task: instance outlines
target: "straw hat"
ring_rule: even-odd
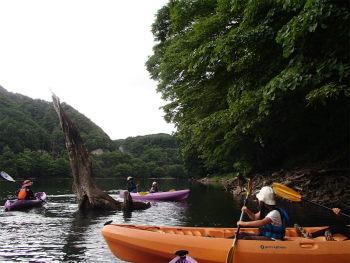
[[[152,186],[154,186],[158,183],[154,181],[152,184]]]
[[[273,189],[270,187],[264,186],[266,187],[261,188],[260,192],[256,195],[259,201],[263,201],[265,204],[270,205],[276,205],[275,196]]]
[[[23,183],[22,187],[25,187],[30,186],[34,183],[29,180],[25,180]]]

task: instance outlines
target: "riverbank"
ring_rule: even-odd
[[[339,207],[341,208],[350,204],[350,191],[349,168],[326,168],[313,167],[309,168],[296,168],[292,170],[282,170],[249,175],[252,180],[252,194],[254,195],[264,186],[271,186],[275,183],[279,183],[288,187],[294,190],[304,198],[329,207]],[[233,179],[222,179],[204,178],[196,180],[202,183],[215,182],[219,182],[224,184],[224,190],[232,192],[234,194],[245,195],[246,177],[242,176],[238,176]],[[280,198],[282,200],[286,199]]]

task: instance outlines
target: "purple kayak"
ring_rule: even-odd
[[[17,210],[26,209],[34,207],[38,207],[43,205],[45,201],[46,197],[46,196],[45,192],[39,192],[35,195],[37,195],[36,199],[30,200],[17,200],[19,199],[13,200],[7,200],[4,205],[5,206],[5,210],[9,211],[12,210]]]
[[[191,190],[187,189],[185,190],[172,191],[164,192],[158,192],[154,193],[144,192],[134,193],[130,193],[133,200],[144,200],[165,201],[176,201],[180,200],[185,199],[187,198]],[[119,196],[124,199],[124,192],[127,190],[121,190]]]

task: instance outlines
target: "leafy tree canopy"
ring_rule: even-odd
[[[175,124],[178,130],[177,136],[181,141],[185,167],[188,171],[201,176],[211,173],[225,173],[235,171],[265,170],[284,165],[297,165],[332,159],[348,161],[349,149],[349,9],[348,1],[316,0],[269,0],[235,0],[170,0],[158,13],[151,29],[157,43],[153,49],[153,54],[146,63],[151,78],[159,82],[157,90],[168,103],[163,108],[166,120]]]

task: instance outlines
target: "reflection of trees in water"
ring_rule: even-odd
[[[72,262],[73,261],[75,262],[82,261],[82,257],[88,249],[86,240],[88,235],[92,232],[88,232],[95,224],[98,229],[102,229],[102,225],[96,225],[96,224],[100,222],[98,219],[102,218],[106,218],[116,212],[104,211],[84,211],[78,210],[73,213],[73,218],[72,223],[67,236],[66,241],[64,246],[62,250],[64,254],[64,261]]]

